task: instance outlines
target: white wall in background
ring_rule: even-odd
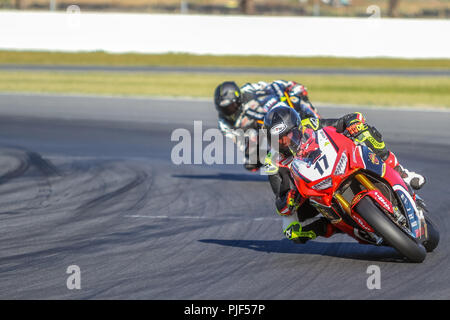
[[[145,14],[80,13],[0,11],[0,49],[70,51],[89,51],[100,50],[117,53],[128,52],[151,53],[180,52],[199,54],[211,54],[313,56],[361,57],[450,58],[450,20],[397,19],[379,18],[263,17]]]

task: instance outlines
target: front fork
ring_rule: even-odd
[[[351,206],[351,205],[340,193],[336,192],[334,194],[334,198],[341,206],[346,213],[351,216],[352,211]],[[368,190],[377,190],[377,189],[373,184],[367,177],[362,174],[359,173],[355,175],[355,178]]]

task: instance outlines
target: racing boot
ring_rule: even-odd
[[[255,164],[250,163],[250,161],[245,161],[244,159],[244,165],[243,165],[245,169],[251,172],[255,172],[259,170],[262,166],[262,165],[259,161]]]
[[[341,231],[333,226],[326,218],[322,217],[303,227],[301,225],[298,221],[294,221],[288,225],[288,226],[284,231],[286,237],[294,242],[299,244],[303,244],[310,240],[316,239],[319,236],[328,238],[337,233],[340,233]]]
[[[314,239],[318,236],[316,234],[313,230],[305,231],[301,229],[303,229],[301,225],[298,221],[295,221],[288,225],[288,226],[284,231],[285,236],[290,240],[294,242],[299,244],[303,244],[310,240]]]
[[[423,176],[415,172],[411,171],[408,170],[399,164],[397,159],[395,155],[390,151],[389,150],[389,154],[383,159],[387,165],[391,166],[395,170],[399,173],[407,185],[411,186],[413,190],[417,190],[421,189],[426,182],[426,178]]]
[[[404,181],[411,186],[414,190],[418,190],[421,189],[426,182],[426,178],[423,176],[415,172],[410,171],[400,165],[396,169],[400,174]]]

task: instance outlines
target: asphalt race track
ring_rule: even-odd
[[[404,263],[393,249],[361,245],[343,235],[296,245],[282,238],[280,220],[275,213],[271,191],[264,175],[247,173],[240,165],[173,165],[170,152],[176,143],[170,140],[175,128],[193,129],[193,120],[203,121],[203,129],[216,127],[216,115],[210,101],[187,100],[0,94],[0,299],[450,299],[450,254],[448,230],[450,226],[450,199],[448,195],[450,176],[450,112],[373,109],[361,109],[370,123],[377,127],[405,166],[426,175],[429,181],[420,194],[426,200],[441,233],[441,245],[420,264]],[[381,271],[381,289],[369,290],[366,285],[369,265],[378,265]],[[69,276],[66,272],[70,265],[78,265],[81,271],[81,289],[69,290],[66,285]],[[324,106],[318,110],[326,117],[335,117],[356,109]]]

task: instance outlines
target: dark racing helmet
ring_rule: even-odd
[[[278,139],[278,150],[285,155],[296,154],[300,146],[302,135],[302,130],[301,119],[298,113],[293,108],[282,106],[271,109],[265,116],[264,121],[264,127],[267,131],[268,143],[272,146],[274,146],[274,139]]]
[[[214,94],[214,98],[215,106],[220,115],[221,115],[228,119],[234,119],[241,110],[242,102],[240,89],[235,82],[231,81],[227,81],[220,84],[216,89]]]

